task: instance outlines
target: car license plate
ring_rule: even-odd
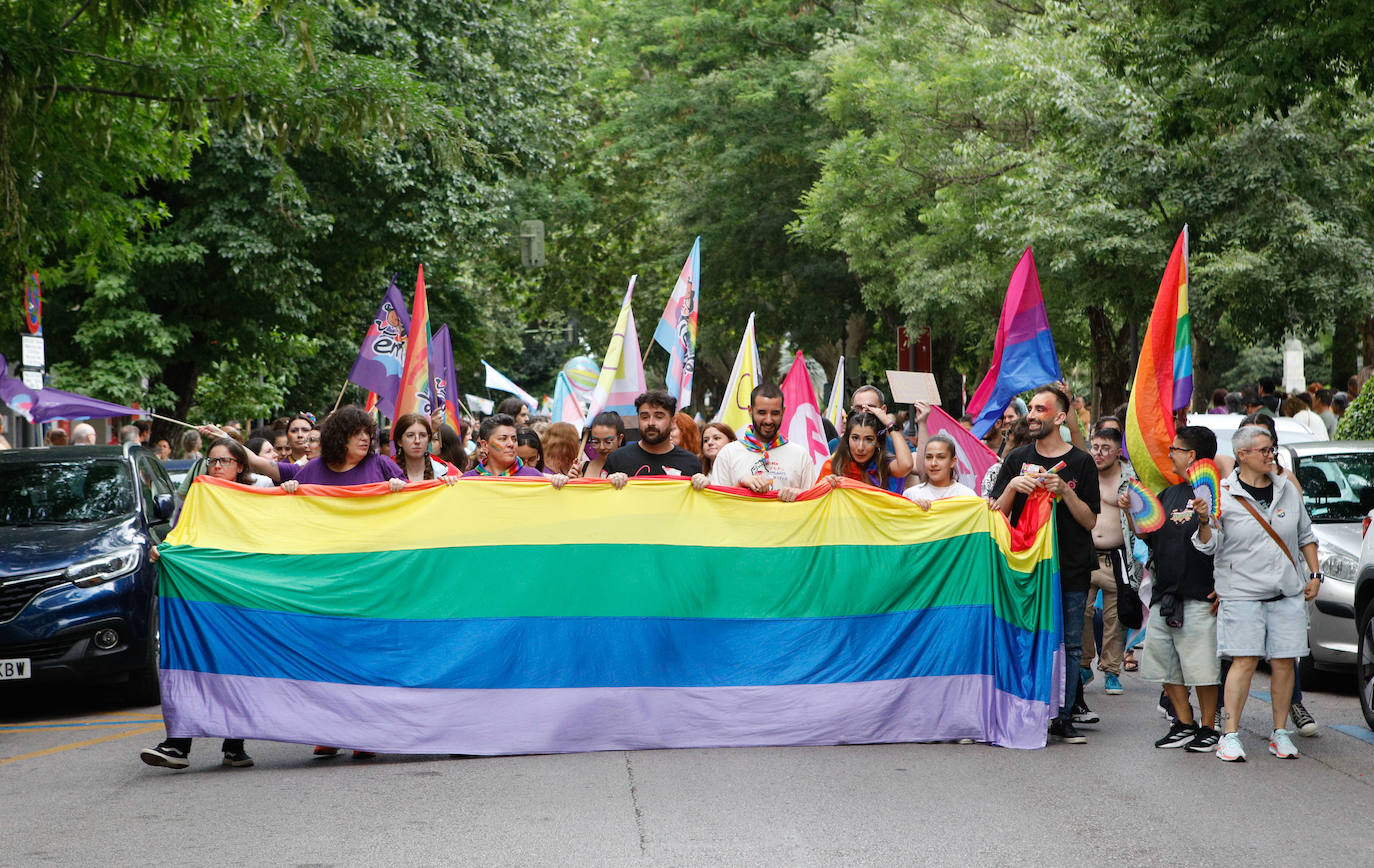
[[[32,668],[30,658],[12,658],[10,659],[0,659],[0,680],[10,680],[27,679],[31,677]]]

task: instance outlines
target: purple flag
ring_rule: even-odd
[[[8,375],[7,360],[0,354],[0,397],[11,409],[31,422],[41,423],[56,419],[75,420],[124,416],[142,416],[144,411],[91,398],[77,394],[49,388],[36,390],[29,389],[21,380]]]
[[[456,374],[451,345],[451,336],[446,323],[431,337],[429,351],[429,367],[431,379],[431,393],[433,400],[433,411],[442,411],[444,423],[449,425],[456,432],[460,430],[457,408],[457,393]]]
[[[347,379],[352,382],[377,394],[377,406],[387,418],[393,419],[406,355],[406,342],[411,322],[403,298],[393,279],[381,304],[363,339],[360,350]]]

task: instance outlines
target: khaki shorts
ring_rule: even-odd
[[[1160,614],[1158,604],[1152,605],[1145,640],[1140,672],[1142,680],[1158,683],[1179,684],[1191,687],[1220,684],[1220,662],[1217,652],[1217,618],[1211,615],[1209,601],[1184,600],[1183,627],[1171,628]]]

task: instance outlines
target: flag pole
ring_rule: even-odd
[[[331,412],[337,411],[340,405],[349,381],[345,379],[335,403]]]
[[[157,419],[187,428],[193,430],[198,430],[199,426],[195,425],[179,420],[159,415],[145,410],[144,413],[153,418]]]

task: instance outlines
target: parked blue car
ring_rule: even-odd
[[[149,552],[170,530],[178,506],[171,480],[154,453],[136,444],[20,449],[0,452],[0,690],[13,685],[76,680],[121,684],[131,704],[155,704],[158,700],[157,565],[149,560]]]

